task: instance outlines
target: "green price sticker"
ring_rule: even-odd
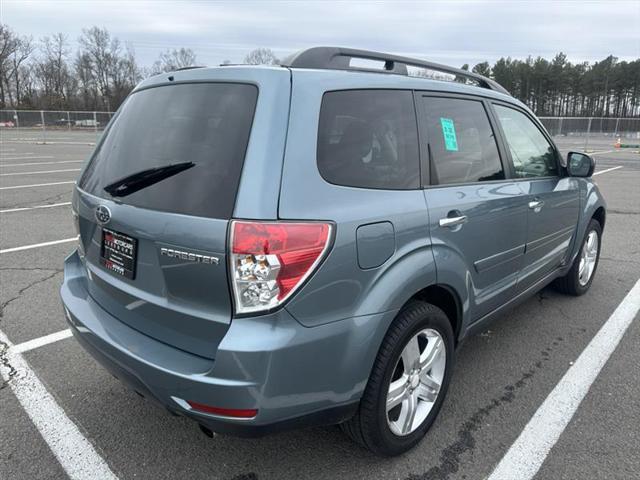
[[[448,118],[440,118],[440,121],[445,144],[445,149],[448,151],[458,151],[458,147],[454,121]]]

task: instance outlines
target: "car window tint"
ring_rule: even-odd
[[[105,187],[136,173],[192,161],[194,166],[118,199],[123,203],[149,209],[198,216],[228,219],[232,214],[259,91],[254,85],[225,83],[182,84],[154,87],[138,91],[130,95],[105,133],[80,181],[80,189],[103,198],[111,198]]]
[[[432,183],[440,184],[465,183],[503,179],[505,176],[495,138],[484,107],[481,101],[438,97],[423,97],[432,167],[431,171]]]
[[[414,189],[419,187],[419,161],[417,127],[411,91],[375,90],[351,90],[325,93],[322,101],[319,126],[317,157],[318,168],[324,179],[333,184],[365,188],[390,189]]]
[[[510,151],[515,171],[517,177],[555,176],[558,172],[555,152],[552,146],[534,123],[524,114],[514,109],[498,105],[493,105],[498,117]]]

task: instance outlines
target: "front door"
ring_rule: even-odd
[[[577,223],[579,212],[579,199],[576,179],[561,175],[558,152],[542,131],[525,112],[502,104],[494,104],[493,107],[507,143],[514,177],[519,178],[519,186],[527,196],[528,217],[527,242],[523,265],[518,281],[518,292],[523,291],[542,280],[566,261]]]

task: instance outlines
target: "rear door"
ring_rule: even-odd
[[[463,96],[452,97],[432,94],[418,94],[421,135],[428,142],[430,187],[424,190],[429,210],[431,235],[434,248],[439,283],[447,284],[469,293],[471,320],[477,320],[513,297],[524,251],[526,235],[526,196],[514,181],[509,179],[498,147],[499,143],[488,117],[488,105],[481,99]]]
[[[519,277],[517,291],[523,291],[535,284],[561,265],[566,259],[571,241],[576,229],[579,211],[579,201],[578,188],[576,180],[562,175],[557,149],[547,137],[542,128],[524,111],[505,104],[494,103],[493,107],[506,142],[514,177],[519,179],[519,185],[527,195],[528,216],[527,241],[523,267]]]
[[[218,344],[228,329],[233,310],[227,281],[226,248],[228,222],[232,215],[259,94],[256,84],[229,83],[183,83],[143,89],[132,94],[120,110],[95,152],[79,182],[75,202],[88,276],[88,293],[105,310],[131,327],[160,341],[204,357],[213,358]]]

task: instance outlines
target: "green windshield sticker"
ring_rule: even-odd
[[[458,151],[457,137],[456,136],[454,121],[448,118],[440,118],[440,121],[444,139],[446,151]]]

